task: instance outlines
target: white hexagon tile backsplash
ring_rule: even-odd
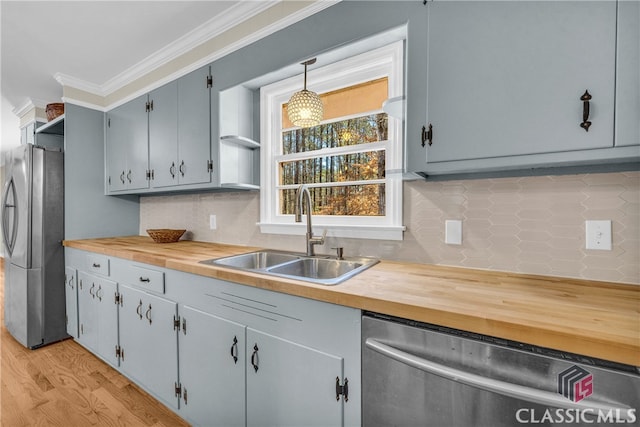
[[[330,253],[330,247],[344,246],[346,255],[370,256],[404,261],[459,266],[640,284],[640,172],[617,172],[611,173],[442,181],[413,181],[404,183],[404,224],[407,228],[403,241],[381,241],[331,238],[318,253]],[[140,235],[148,228],[188,228],[194,240],[218,242],[293,250],[304,250],[303,236],[261,235],[259,228],[259,194],[255,192],[239,193],[209,193],[169,196],[141,196]],[[612,251],[585,250],[585,220],[612,220]],[[462,220],[462,245],[445,244],[445,220]],[[216,213],[218,226],[216,230],[209,230],[209,216]]]

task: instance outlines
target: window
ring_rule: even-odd
[[[302,88],[302,75],[261,87],[261,231],[288,234],[304,234],[304,226],[294,223],[295,190],[302,184],[309,186],[313,208],[313,222],[317,234],[326,228],[331,236],[402,240],[402,180],[399,171],[402,167],[402,121],[387,115],[382,109],[382,104],[386,99],[402,95],[403,81],[403,43],[398,42],[319,68],[308,70],[308,88],[320,94],[324,105],[324,120],[317,126],[309,128],[298,128],[289,123],[286,111],[286,104],[291,95]]]

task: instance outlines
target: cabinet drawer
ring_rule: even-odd
[[[108,257],[100,255],[92,254],[87,254],[87,270],[94,273],[104,276],[110,276],[110,261]]]
[[[164,272],[134,265],[132,265],[127,269],[126,279],[127,283],[134,285],[140,288],[158,293],[164,293]]]

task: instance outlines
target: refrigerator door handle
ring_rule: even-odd
[[[20,219],[17,210],[17,205],[15,202],[17,199],[16,189],[13,177],[7,183],[3,197],[2,208],[2,229],[4,242],[9,255],[12,255],[15,246],[18,227],[17,221]],[[14,209],[13,215],[9,215],[9,209]],[[10,219],[12,219],[11,223],[12,227],[9,231]]]

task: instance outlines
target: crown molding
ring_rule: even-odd
[[[173,42],[101,85],[104,95],[112,93],[137,79],[142,77],[173,60],[203,43],[221,34],[231,28],[238,25],[256,15],[278,3],[283,0],[269,0],[257,2],[240,2],[228,9],[221,15],[215,17]]]
[[[106,108],[100,105],[77,99],[70,97],[66,96],[68,97],[62,97],[62,102],[75,105],[102,112],[106,112],[107,110]]]
[[[105,93],[101,85],[83,80],[72,76],[61,73],[56,73],[53,77],[60,84],[65,87],[71,87],[77,89],[96,95],[101,96],[105,96]]]
[[[240,2],[225,11],[223,15],[215,17],[175,41],[104,83],[98,84],[90,82],[60,73],[55,73],[54,78],[63,86],[74,88],[104,98],[140,78],[148,74],[202,44],[222,34],[226,31],[240,24],[277,4],[288,0],[265,0],[257,1]],[[253,32],[249,35],[240,39],[157,81],[150,85],[131,94],[109,106],[99,106],[92,104],[87,104],[81,100],[68,98],[64,101],[91,108],[107,111],[138,96],[184,75],[271,34],[335,4],[342,0],[316,0],[296,12],[274,22]]]
[[[20,118],[26,114],[34,109],[38,108],[45,109],[47,102],[38,99],[34,99],[28,98],[21,106],[17,107],[12,110],[13,114]]]

